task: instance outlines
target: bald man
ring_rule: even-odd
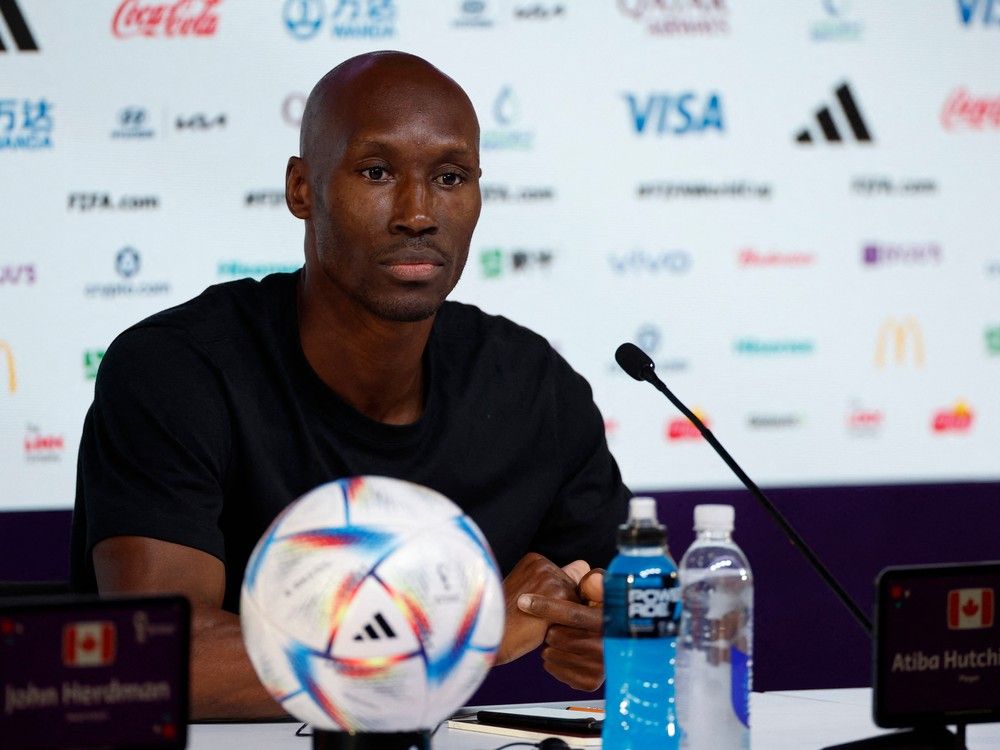
[[[310,95],[303,117],[299,156],[290,158],[286,172],[286,205],[305,225],[305,263],[299,272],[212,286],[193,300],[144,320],[115,339],[102,362],[81,443],[73,534],[72,575],[77,588],[105,593],[182,592],[193,604],[191,695],[194,718],[275,716],[282,713],[257,680],[243,647],[238,616],[240,582],[252,547],[281,508],[320,483],[362,474],[398,477],[433,487],[460,505],[483,528],[504,575],[507,621],[496,663],[503,664],[541,646],[545,669],[571,686],[593,691],[603,682],[600,628],[601,577],[589,573],[613,555],[614,529],[624,518],[628,492],[610,455],[589,387],[541,337],[513,323],[446,299],[461,276],[481,207],[478,121],[468,96],[453,80],[417,56],[386,51],[351,58],[322,77]]]

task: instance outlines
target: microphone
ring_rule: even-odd
[[[723,447],[702,421],[677,398],[654,372],[655,366],[651,358],[636,345],[626,342],[617,348],[615,358],[620,367],[635,380],[647,381],[668,398],[671,402],[695,427],[779,526],[789,540],[804,556],[845,607],[870,636],[872,629],[870,620],[858,606],[787,520]]]

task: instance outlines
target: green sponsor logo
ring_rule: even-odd
[[[92,380],[96,378],[99,367],[105,353],[104,349],[93,349],[83,351],[83,366],[85,379]]]
[[[487,278],[496,278],[502,275],[503,271],[503,263],[504,259],[502,250],[498,248],[488,248],[481,251],[480,255],[480,259],[483,275]]]
[[[765,340],[753,338],[743,338],[734,342],[733,348],[737,354],[770,356],[781,355],[804,355],[813,353],[815,349],[814,343],[809,340]]]
[[[217,276],[224,278],[244,278],[249,277],[259,279],[267,275],[275,273],[285,273],[297,270],[301,267],[301,263],[260,262],[256,263],[228,260],[217,263]]]
[[[995,326],[986,329],[985,334],[987,350],[990,354],[995,355],[1000,354],[1000,326]]]

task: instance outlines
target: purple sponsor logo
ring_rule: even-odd
[[[882,264],[917,265],[939,264],[942,260],[943,253],[940,244],[933,242],[927,243],[870,243],[865,245],[862,250],[862,260],[864,264],[870,266]]]

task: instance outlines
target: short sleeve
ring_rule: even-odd
[[[230,445],[229,422],[218,372],[206,356],[181,330],[162,326],[146,326],[127,330],[112,343],[102,362],[96,383],[94,402],[86,417],[79,455],[76,513],[84,515],[86,530],[85,555],[88,568],[93,545],[109,537],[125,535],[146,536],[203,550],[225,562],[225,545],[218,521],[223,505],[223,486]]]
[[[535,538],[532,548],[560,566],[581,558],[593,567],[605,567],[616,553],[616,534],[618,526],[624,522],[631,493],[623,482],[619,468],[607,445],[603,419],[594,401],[589,383],[556,354],[559,373],[554,386],[554,400],[556,404],[555,436],[557,461],[566,477]]]

